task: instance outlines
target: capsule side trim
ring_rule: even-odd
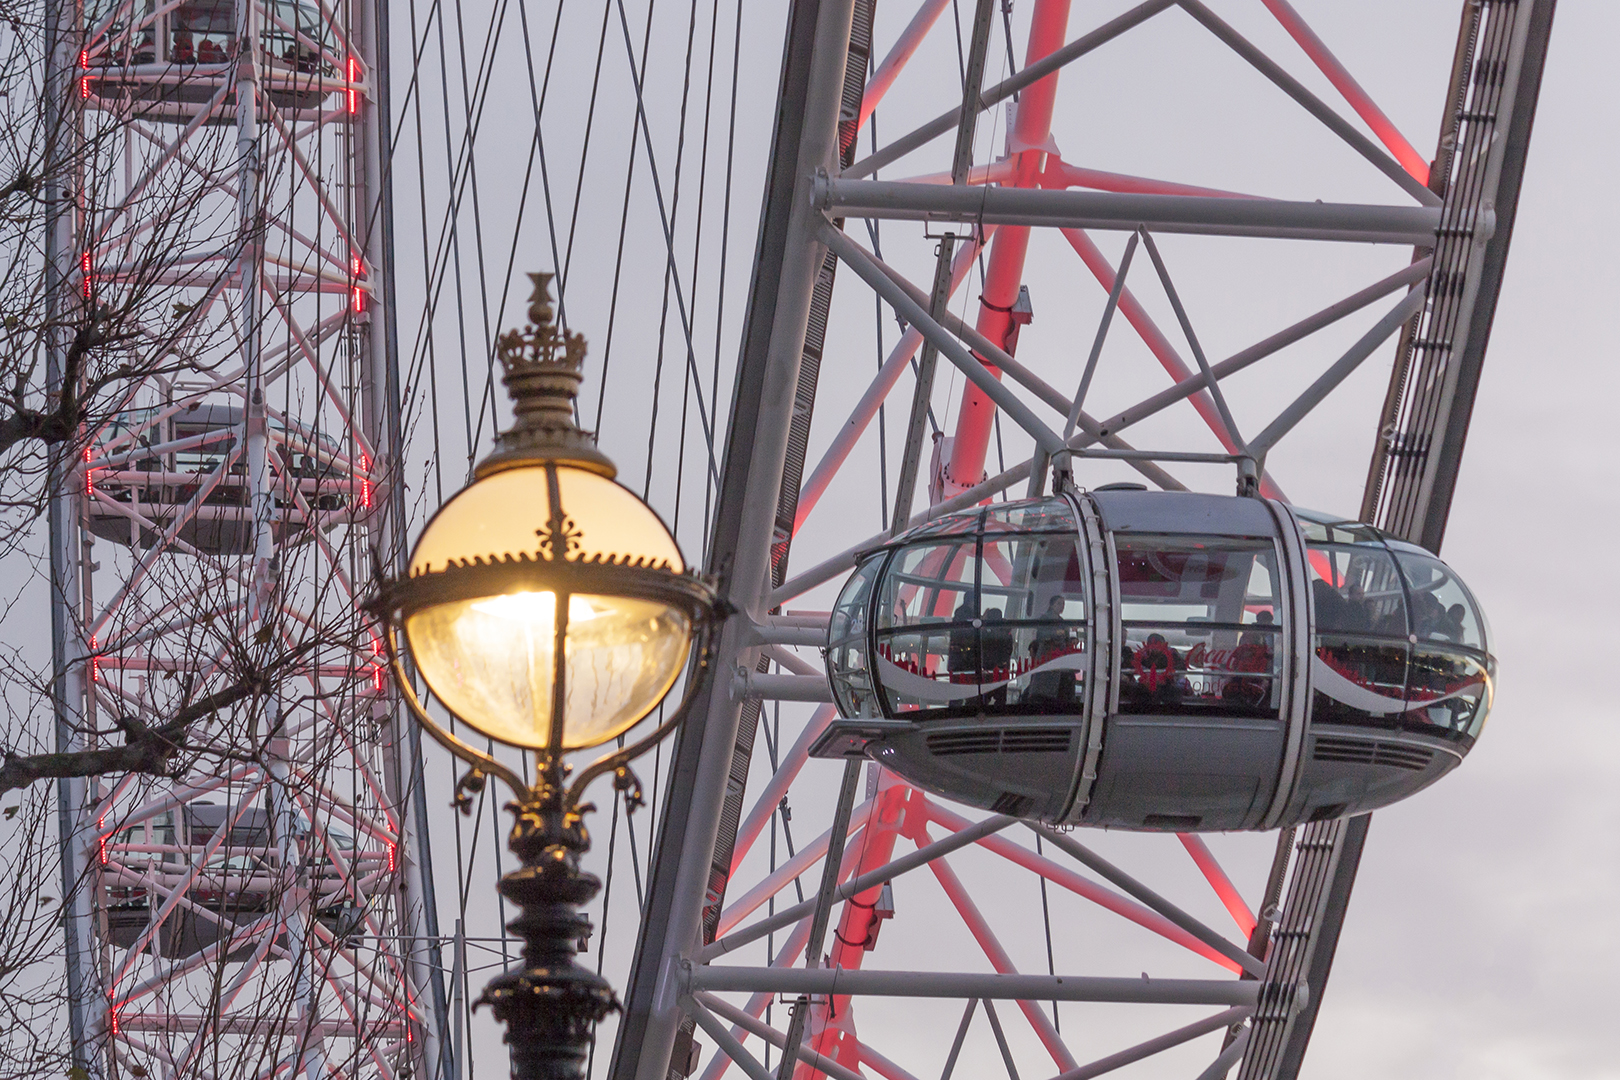
[[[1304,534],[1290,506],[1276,500],[1265,500],[1276,522],[1278,544],[1286,578],[1284,612],[1289,621],[1288,637],[1290,641],[1288,667],[1284,674],[1284,699],[1282,714],[1287,722],[1283,755],[1269,805],[1254,826],[1263,829],[1278,828],[1290,806],[1304,770],[1304,760],[1308,737],[1312,697],[1309,667],[1300,662],[1302,656],[1311,655],[1314,628]]]

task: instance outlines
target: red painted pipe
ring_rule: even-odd
[[[976,328],[992,342],[1005,342],[1010,324],[1009,312],[1018,297],[1029,240],[1029,227],[1002,226],[992,241]],[[1015,112],[1011,144],[1014,153],[1015,173],[1008,186],[1031,188],[1040,186],[1054,109],[1059,74],[1055,72],[1022,91]],[[996,407],[978,387],[968,385],[963,392],[950,459],[944,470],[948,496],[981,481]],[[1037,0],[1032,15],[1025,67],[1042,59],[1064,45],[1071,0]],[[991,373],[999,376],[999,370],[987,363]]]

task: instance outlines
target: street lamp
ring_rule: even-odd
[[[609,772],[635,806],[641,791],[628,763],[678,726],[706,667],[709,633],[719,605],[709,584],[689,572],[670,532],[647,504],[613,480],[617,469],[572,419],[586,343],[553,325],[548,274],[534,274],[528,327],[505,334],[497,345],[516,420],[474,472],[474,481],[438,510],[417,541],[404,579],[381,582],[368,607],[386,622],[389,658],[403,698],[424,729],[473,768],[457,785],[457,803],[464,808],[488,775],[502,778],[516,793],[510,847],[523,864],[500,880],[500,893],[522,909],[508,928],[525,942],[521,964],[493,979],[480,997],[506,1025],[514,1078],[556,1080],[581,1078],[596,1024],[619,1005],[610,984],[573,960],[591,925],[579,908],[597,894],[601,882],[578,866],[589,845],[580,798],[590,781]],[[494,740],[535,752],[537,778],[532,786],[513,770],[455,737],[426,713],[403,668],[395,635],[401,627],[417,669],[441,704],[461,721]],[[662,702],[695,649],[696,655],[684,702],[647,737],[599,758],[568,784],[564,754],[598,746],[628,732]]]

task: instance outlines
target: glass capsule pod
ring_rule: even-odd
[[[255,536],[246,451],[238,444],[244,429],[244,410],[238,405],[194,403],[184,407],[136,409],[114,415],[86,452],[85,492],[88,497],[88,527],[93,534],[119,544],[149,549],[171,530],[182,547],[203,555],[242,555],[253,551]],[[341,444],[325,433],[296,429],[272,419],[267,442],[274,493],[266,513],[276,543],[299,543],[311,538],[311,527],[330,532],[340,522],[369,512],[376,500],[364,470],[356,470]]]
[[[224,100],[206,122],[217,124],[235,124],[234,84],[238,77],[236,62],[243,51],[238,36],[242,16],[236,0],[182,0],[178,3],[160,3],[156,0],[92,0],[85,8],[88,42],[80,57],[84,93],[113,104],[126,98],[145,103],[139,110],[140,118],[184,122],[215,97],[223,83],[231,85]],[[281,110],[315,109],[345,88],[341,46],[319,4],[304,0],[252,0],[252,25],[257,29],[256,78],[271,102]]]
[[[1454,571],[1427,552],[1370,527],[1260,499],[1120,487],[985,507],[936,519],[863,556],[831,612],[826,666],[840,715],[814,747],[818,757],[865,755],[926,790],[987,810],[1059,824],[1179,831],[1267,829],[1364,812],[1412,795],[1454,768],[1475,742],[1490,707],[1495,669],[1484,614]]]

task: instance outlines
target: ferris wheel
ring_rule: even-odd
[[[1063,0],[1034,2],[1016,45],[1007,7],[985,0],[959,15],[955,46],[928,51],[949,20],[940,1],[893,15],[856,1],[792,5],[764,212],[707,560],[739,610],[675,758],[611,1072],[615,1078],[877,1076],[898,1080],[968,1069],[1078,1080],[1143,1062],[1141,1075],[1294,1076],[1309,1041],[1367,830],[1367,812],[1429,784],[1461,761],[1488,707],[1493,666],[1481,610],[1438,552],[1501,280],[1553,5],[1464,4],[1433,159],[1418,150],[1286,0],[1266,0],[1259,30],[1242,29],[1198,0],[1153,0],[1100,15]],[[1254,79],[1304,126],[1255,105],[1274,141],[1251,168],[1221,168],[1189,129],[1133,104],[1170,65],[1207,100]],[[1330,464],[1311,456],[1310,428],[1342,421],[1354,409],[1372,464],[1336,462],[1347,482],[1315,488],[1360,500],[1326,515],[1294,509],[1284,489]],[[1382,401],[1354,374],[1395,357]],[[1381,634],[1402,658],[1381,673],[1368,666]],[[1183,100],[1175,105],[1207,122],[1233,116]],[[1211,351],[1241,321],[1250,336]]]

